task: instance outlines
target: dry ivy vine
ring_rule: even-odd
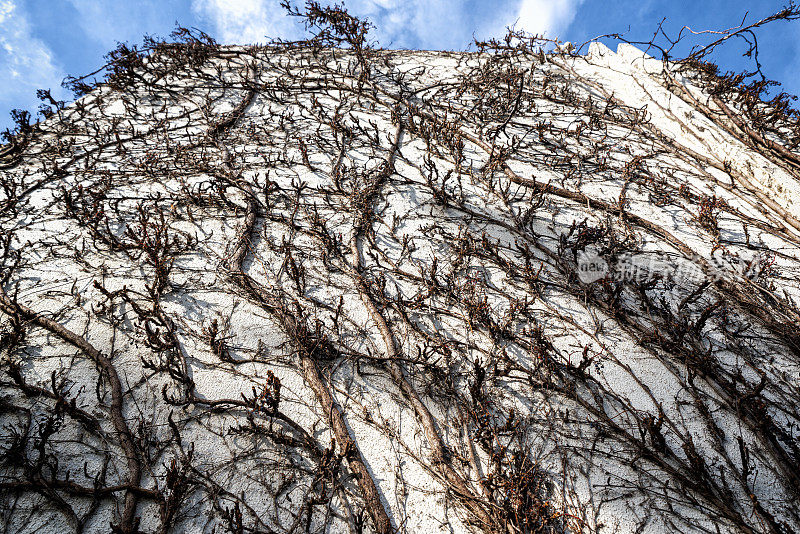
[[[800,365],[800,311],[793,297],[800,258],[800,224],[794,214],[759,190],[745,171],[660,133],[643,109],[631,108],[581,72],[575,51],[512,32],[503,40],[478,43],[477,53],[390,52],[371,45],[368,24],[339,8],[310,2],[302,9],[285,5],[313,35],[304,41],[245,47],[220,46],[205,34],[180,28],[169,42],[149,39],[140,47],[121,46],[110,53],[101,80],[69,79],[79,100],[68,106],[42,91],[44,122],[16,111],[17,128],[0,155],[2,266],[0,309],[3,313],[0,450],[0,523],[8,533],[50,522],[65,531],[162,532],[407,532],[405,461],[421,468],[446,496],[448,518],[482,532],[604,532],[603,511],[622,502],[640,531],[790,533],[800,529],[800,386],[792,375]],[[800,181],[800,124],[786,94],[764,101],[769,82],[721,72],[706,59],[718,42],[678,62],[665,57],[660,85],[737,141]],[[670,276],[579,281],[578,259],[591,245],[609,261],[653,253],[656,244],[672,264],[694,264],[705,276],[691,284]],[[377,478],[354,426],[386,436],[398,458],[394,497]],[[684,237],[688,229],[712,244],[712,254],[734,259],[756,251],[768,259],[746,277],[712,277],[715,265]],[[376,404],[367,406],[370,391],[393,398],[413,419],[415,440]],[[632,349],[670,380],[666,390],[630,362]],[[792,4],[774,16],[723,36],[750,36],[759,25],[800,15]],[[685,221],[683,234],[642,213],[643,205]],[[217,381],[238,384],[238,393],[218,394]],[[598,182],[616,192],[600,198]]]

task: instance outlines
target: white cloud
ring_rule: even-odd
[[[173,24],[176,18],[182,18],[186,15],[178,3],[161,0],[142,0],[122,2],[117,0],[68,0],[78,14],[77,21],[84,34],[101,45],[104,50],[109,50],[115,47],[117,42],[139,43],[145,33],[165,37],[173,28]]]
[[[27,16],[12,0],[0,0],[0,78],[3,82],[0,86],[0,115],[4,122],[11,108],[35,109],[39,101],[35,98],[35,90],[41,88],[52,88],[54,96],[59,97],[65,94],[59,86],[64,75],[54,60],[52,52],[43,41],[33,36],[31,26]]]
[[[216,30],[215,35],[219,41],[228,44],[244,44],[264,42],[271,38],[278,37],[292,39],[300,36],[299,28],[290,17],[286,15],[278,0],[193,0],[192,9],[200,18],[208,20],[213,24]]]
[[[70,2],[79,15],[77,19],[84,33],[107,49],[114,47],[116,42],[130,40],[138,41],[141,37],[138,32],[134,34],[129,28],[134,26],[136,21],[134,17],[119,17],[120,13],[125,9],[125,5],[121,3],[92,0],[70,0]]]
[[[470,43],[474,34],[479,38],[504,35],[506,26],[517,21],[517,28],[533,33],[545,33],[549,36],[555,36],[566,29],[583,0],[522,0],[521,4],[517,1],[501,0],[494,4],[485,4],[471,0],[348,0],[345,5],[352,14],[370,19],[376,25],[375,36],[383,46],[437,49],[462,49]],[[278,0],[193,0],[192,8],[195,13],[213,26],[215,36],[223,43],[243,43],[264,42],[267,37],[298,38],[302,36],[302,28],[291,18],[286,16]]]
[[[584,0],[522,0],[518,13],[518,21],[515,28],[534,34],[545,35],[549,37],[560,37],[561,33],[565,31],[574,18],[578,8]]]
[[[489,31],[502,33],[512,14],[499,9],[481,9],[484,13],[478,17],[472,12],[476,3],[465,0],[349,0],[345,4],[349,12],[357,16],[368,18],[376,27],[374,35],[383,46],[437,49],[445,48],[462,49],[470,43],[474,32],[480,34]],[[285,16],[278,0],[193,0],[192,7],[194,12],[214,26],[216,38],[225,43],[248,43],[265,41],[265,36],[293,39],[303,37],[302,27],[293,19]],[[295,5],[302,6],[302,2],[296,0]]]
[[[369,17],[376,26],[376,35],[379,41],[386,46],[392,45],[396,47],[414,47],[431,49],[442,48],[462,48],[469,44],[472,31],[466,19],[464,6],[465,2],[460,0],[386,0],[382,1],[360,0],[350,4],[353,8],[353,12]]]

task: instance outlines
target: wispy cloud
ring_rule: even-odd
[[[464,49],[471,41],[473,36],[484,37],[502,31],[507,21],[508,10],[501,1],[492,5],[493,9],[487,9],[478,2],[466,0],[356,0],[347,4],[355,14],[368,17],[376,25],[376,36],[382,45],[396,47],[430,49]]]
[[[142,26],[136,17],[124,17],[120,16],[127,3],[90,0],[70,0],[70,3],[78,13],[77,22],[85,35],[101,44],[105,48],[110,50],[116,43],[132,39],[137,41],[141,38],[140,29],[136,28],[135,33],[131,31],[131,27]]]
[[[215,35],[221,42],[239,44],[265,42],[270,38],[278,37],[287,39],[298,38],[301,32],[297,24],[289,17],[285,13],[278,0],[193,0],[192,9],[201,20],[209,21],[215,28]]]
[[[35,90],[41,88],[55,88],[54,96],[62,94],[60,84],[64,74],[55,61],[51,50],[39,39],[33,36],[31,26],[26,13],[12,0],[0,0],[0,79],[4,80],[0,87],[0,113],[4,114],[12,108],[30,109],[35,107],[38,101],[35,96]]]
[[[583,0],[522,0],[518,13],[518,22],[515,28],[534,34],[545,35],[549,37],[560,37],[573,20]]]
[[[345,3],[348,11],[357,16],[368,18],[375,26],[375,36],[381,45],[409,48],[446,49],[462,49],[471,42],[473,35],[481,37],[503,33],[505,26],[515,21],[514,1],[504,0],[491,4],[470,0],[351,0]],[[220,41],[228,43],[240,43],[263,42],[267,37],[297,38],[302,35],[302,28],[292,19],[286,16],[278,0],[193,0],[192,8],[197,15],[214,26],[215,34]]]
[[[465,2],[456,0],[441,0],[436,2],[424,0],[357,0],[347,5],[356,15],[368,17],[376,26],[376,38],[385,46],[413,48],[461,48],[468,43],[470,35],[465,18],[464,7]]]
[[[77,21],[84,34],[98,43],[105,49],[112,49],[117,42],[139,42],[145,33],[165,36],[173,27],[175,20],[186,14],[182,10],[181,2],[157,0],[142,0],[123,2],[116,0],[68,0],[79,15]]]

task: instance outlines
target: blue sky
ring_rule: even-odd
[[[119,41],[138,43],[144,34],[166,37],[177,24],[202,29],[223,43],[263,42],[269,37],[296,38],[302,36],[302,27],[284,15],[278,0],[0,0],[0,130],[12,125],[8,112],[15,107],[34,111],[37,107],[36,88],[50,88],[58,98],[69,99],[71,94],[59,88],[64,75],[83,75],[102,65],[103,55]],[[750,23],[782,8],[789,0],[493,0],[349,0],[344,3],[353,14],[370,18],[377,27],[375,37],[385,47],[464,50],[474,37],[501,36],[509,25],[579,43],[605,33],[624,33],[627,39],[648,41],[663,18],[668,33],[676,33],[685,24],[696,30],[717,29],[737,26],[748,11]],[[759,33],[761,60],[767,77],[782,82],[787,92],[800,95],[800,20],[792,23],[777,22]],[[747,69],[741,44],[733,43],[714,57],[724,67],[735,70]]]

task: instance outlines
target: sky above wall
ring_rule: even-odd
[[[8,111],[15,108],[34,110],[38,107],[36,88],[49,88],[58,99],[71,100],[71,93],[59,87],[64,76],[90,73],[103,64],[103,56],[119,42],[140,43],[143,35],[166,37],[177,25],[201,29],[223,43],[245,43],[266,42],[269,37],[302,38],[303,27],[285,15],[278,0],[45,0],[0,0],[0,131],[13,125]],[[675,36],[684,24],[695,30],[717,30],[737,26],[743,22],[751,23],[781,9],[789,0],[385,0],[350,0],[344,3],[351,13],[368,18],[375,24],[374,37],[383,47],[392,48],[465,50],[475,38],[482,39],[504,35],[507,26],[578,43],[609,33],[620,33],[630,41],[649,41],[663,19],[667,36]],[[760,57],[766,77],[782,82],[785,91],[800,95],[800,22],[777,22],[758,32]],[[713,59],[729,70],[751,69],[753,64],[740,56],[747,48],[740,40],[719,51]]]

